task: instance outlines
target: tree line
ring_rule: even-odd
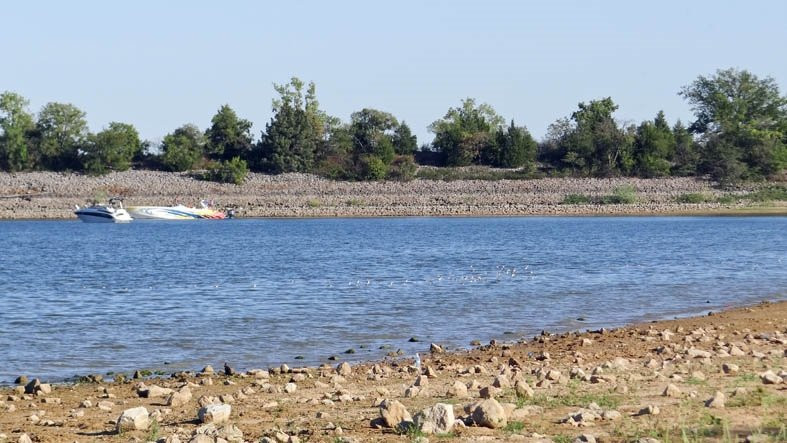
[[[354,180],[411,179],[419,162],[442,166],[486,165],[501,168],[515,168],[530,173],[601,177],[616,176],[650,177],[708,175],[721,183],[775,177],[787,168],[787,100],[771,77],[759,78],[746,70],[728,69],[697,78],[678,92],[692,107],[696,120],[686,125],[679,121],[670,124],[663,112],[639,124],[622,124],[613,116],[618,107],[610,97],[579,103],[574,113],[551,124],[544,139],[537,143],[526,128],[503,118],[489,105],[467,98],[429,126],[435,140],[420,147],[407,124],[390,113],[368,107],[352,114],[349,122],[343,122],[320,109],[314,82],[307,85],[296,77],[286,84],[273,84],[278,96],[272,103],[273,115],[257,141],[252,133],[252,122],[239,117],[229,105],[220,106],[206,131],[187,123],[165,136],[159,147],[141,139],[133,124],[113,122],[96,134],[89,131],[84,112],[71,104],[48,103],[35,115],[28,110],[29,102],[19,94],[4,91],[0,96],[0,170],[15,172],[31,170],[82,171],[95,175],[137,167],[176,171],[203,170],[207,179],[240,183],[249,170],[271,173],[308,172],[335,179]]]

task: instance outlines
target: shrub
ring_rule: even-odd
[[[684,203],[695,204],[708,202],[713,200],[702,193],[687,193],[679,196],[674,200],[678,203]]]
[[[204,175],[204,179],[224,183],[233,183],[237,185],[241,185],[245,179],[248,173],[248,167],[246,161],[237,157],[235,157],[230,160],[218,163],[214,163],[210,165]]]
[[[619,187],[618,187],[613,190],[613,195],[622,203],[628,204],[635,203],[637,199],[636,193],[636,189],[631,185],[624,185]]]
[[[333,155],[325,158],[320,161],[315,172],[321,176],[333,180],[343,180],[354,179],[356,174],[354,170],[354,166],[349,158],[342,157],[337,155]]]
[[[758,190],[747,195],[746,198],[754,202],[783,201],[787,201],[787,186],[781,186],[776,185],[772,186],[769,186]]]
[[[728,194],[718,197],[716,200],[717,203],[724,204],[731,204],[736,203],[738,199],[733,195]]]
[[[382,180],[386,176],[388,168],[382,159],[376,156],[370,155],[362,158],[361,161],[361,178],[365,180]]]
[[[414,161],[412,156],[399,156],[394,159],[389,168],[388,175],[388,179],[403,181],[409,181],[415,178],[416,172],[418,168]]]
[[[614,189],[612,194],[600,197],[598,201],[601,204],[630,204],[635,203],[637,199],[636,195],[636,191],[634,187],[630,185],[624,185]]]
[[[581,194],[567,194],[564,198],[561,204],[567,205],[590,204],[592,200],[588,196]]]

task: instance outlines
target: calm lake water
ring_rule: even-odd
[[[428,349],[429,341],[465,348],[470,340],[513,339],[547,330],[556,331],[612,326],[636,320],[669,317],[762,300],[787,299],[787,217],[525,218],[268,219],[180,222],[138,221],[127,225],[87,224],[76,221],[0,221],[0,383],[8,383],[22,373],[55,381],[81,374],[149,368],[170,372],[229,362],[238,369],[279,365],[320,364],[333,354],[348,360],[374,359],[400,347],[406,355]],[[407,342],[414,335],[422,342]],[[342,354],[353,347],[356,354]]]

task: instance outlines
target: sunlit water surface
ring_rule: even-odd
[[[169,372],[228,362],[239,369],[282,364],[318,364],[333,355],[352,360],[379,358],[399,348],[407,355],[428,349],[430,341],[461,348],[474,339],[512,340],[546,330],[557,331],[619,325],[631,321],[670,317],[765,299],[787,299],[787,217],[527,218],[262,219],[194,222],[138,221],[127,225],[87,224],[75,221],[0,222],[0,383],[8,383],[21,373],[58,381],[78,374],[151,368]]]

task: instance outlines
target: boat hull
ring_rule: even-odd
[[[132,221],[132,218],[127,214],[112,214],[101,212],[85,210],[77,210],[75,213],[80,220],[87,223],[128,223]]]
[[[136,219],[181,220],[218,219],[223,219],[227,216],[222,212],[207,208],[192,208],[179,205],[166,207],[162,206],[142,206],[128,207],[128,211]]]

